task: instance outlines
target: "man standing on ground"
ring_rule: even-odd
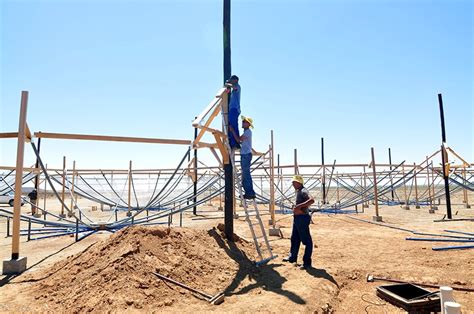
[[[241,88],[239,84],[239,79],[236,75],[232,75],[227,83],[233,86],[228,90],[231,92],[229,106],[228,120],[229,128],[229,143],[231,148],[236,149],[241,148],[237,140],[240,137],[239,132],[238,122],[238,118],[241,112],[240,109],[240,102]]]
[[[253,199],[257,196],[253,188],[253,183],[250,169],[252,157],[252,132],[249,128],[253,128],[253,121],[251,118],[242,116],[242,127],[244,130],[242,136],[238,137],[235,132],[232,133],[236,142],[240,143],[241,147],[241,161],[242,179],[242,183],[244,191],[244,199]]]
[[[285,262],[296,263],[299,249],[301,242],[305,247],[303,259],[303,265],[299,268],[303,269],[307,269],[311,268],[312,260],[311,260],[313,245],[309,227],[311,221],[311,217],[309,213],[309,208],[315,201],[304,186],[304,181],[303,177],[299,175],[295,175],[292,179],[292,184],[296,191],[296,203],[293,208],[293,212],[294,218],[291,239],[290,255],[282,260]]]
[[[35,215],[36,213],[36,209],[37,209],[36,205],[37,197],[37,193],[36,189],[33,189],[28,195],[28,196],[30,200],[31,206],[31,211],[32,215]]]

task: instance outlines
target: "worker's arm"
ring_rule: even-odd
[[[309,199],[301,203],[295,205],[293,209],[294,210],[300,210],[305,207],[309,207],[310,206],[315,202],[313,197],[309,195]]]

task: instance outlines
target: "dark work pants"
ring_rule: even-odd
[[[307,266],[311,266],[311,259],[313,247],[312,239],[310,233],[309,227],[311,219],[310,215],[295,215],[294,218],[291,239],[291,243],[290,254],[289,259],[293,262],[297,261],[298,252],[300,247],[300,243],[304,243],[302,244],[305,245],[305,249],[303,259],[303,264]]]
[[[233,127],[234,130],[238,137],[240,137],[239,130],[239,124],[238,119],[240,114],[238,110],[234,108],[230,110],[228,116],[228,121],[229,127]],[[233,148],[238,147],[238,143],[233,135],[233,133],[229,130],[228,135],[229,133],[229,143],[232,149]]]

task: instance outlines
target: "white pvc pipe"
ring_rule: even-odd
[[[441,312],[442,314],[446,314],[444,303],[445,305],[445,302],[453,302],[455,301],[453,295],[453,289],[450,287],[442,286],[444,287],[440,287],[440,294]]]
[[[461,314],[461,305],[455,302],[454,302],[449,301],[444,303],[444,312],[447,314]]]

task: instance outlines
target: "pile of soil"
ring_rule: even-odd
[[[163,281],[151,273],[156,272],[188,285],[212,295],[224,291],[240,268],[250,268],[254,250],[251,244],[239,240],[232,244],[228,243],[221,232],[214,228],[210,230],[198,230],[194,229],[134,226],[120,231],[104,241],[94,244],[84,251],[55,264],[41,273],[39,279],[31,288],[30,292],[42,305],[42,309],[79,312],[93,311],[153,310],[189,302],[202,302],[193,297],[193,294],[184,289]]]

